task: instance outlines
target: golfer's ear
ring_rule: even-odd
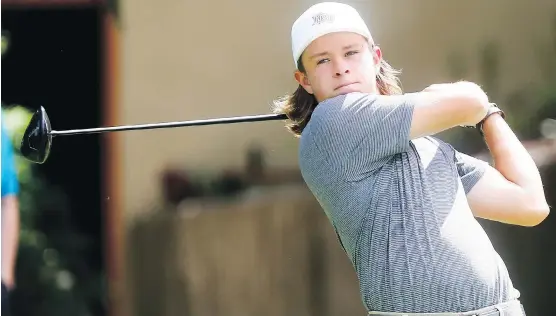
[[[309,94],[313,94],[313,91],[309,81],[306,75],[302,72],[298,70],[296,70],[294,75],[295,79]]]
[[[376,45],[373,45],[371,49],[373,50],[373,56],[375,65],[380,65],[380,63],[382,60],[382,53],[380,47]]]

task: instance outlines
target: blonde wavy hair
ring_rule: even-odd
[[[319,103],[313,95],[309,94],[300,84],[293,94],[287,94],[273,101],[272,111],[277,114],[285,114],[290,121],[286,124],[286,128],[299,138],[303,130],[310,120],[312,112]],[[383,59],[381,59],[379,71],[376,78],[379,92],[382,95],[399,95],[403,93],[398,76],[401,72],[396,70]],[[306,73],[300,57],[297,63],[299,71]]]

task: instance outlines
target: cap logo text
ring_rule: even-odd
[[[331,23],[333,22],[335,18],[334,15],[333,15],[326,13],[318,13],[312,17],[313,19],[313,26],[316,25],[324,23]]]

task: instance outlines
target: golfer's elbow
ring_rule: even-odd
[[[548,216],[550,212],[550,208],[547,203],[543,203],[539,205],[527,206],[521,209],[524,215],[521,226],[532,227],[536,226],[542,223]]]
[[[519,200],[521,201],[513,204],[513,209],[509,214],[515,214],[514,219],[514,224],[521,226],[528,227],[533,227],[538,225],[542,223],[548,216],[550,212],[550,208],[548,204],[545,199],[542,199],[530,197],[525,197]]]

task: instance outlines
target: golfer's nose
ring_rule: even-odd
[[[350,73],[350,68],[349,70],[348,64],[342,61],[339,61],[335,63],[335,67],[334,72],[335,70],[335,76],[338,77],[345,75]]]

